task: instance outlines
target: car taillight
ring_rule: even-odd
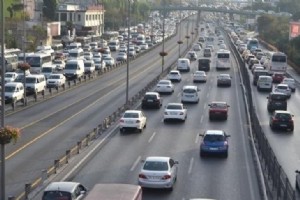
[[[274,122],[278,122],[279,120],[275,118],[272,118],[273,123]]]
[[[227,146],[228,144],[228,142],[226,141],[224,141],[224,145]]]
[[[184,113],[185,112],[180,112],[180,115],[183,115]]]
[[[139,178],[146,179],[148,178],[143,174],[139,174]]]
[[[136,120],[136,123],[140,123],[141,121],[140,120]]]
[[[171,178],[171,176],[169,175],[164,175],[162,178],[162,180],[166,180]]]

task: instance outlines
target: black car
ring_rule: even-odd
[[[148,108],[155,108],[159,109],[162,105],[162,98],[161,98],[159,93],[155,92],[147,92],[142,100],[141,108],[143,109]]]
[[[275,110],[273,114],[270,118],[269,124],[271,129],[273,130],[278,129],[283,129],[288,130],[292,132],[294,129],[293,115],[289,112],[287,111]]]
[[[271,92],[267,98],[268,100],[267,104],[267,108],[269,112],[273,112],[275,110],[287,110],[287,97],[284,93],[276,92]]]
[[[198,70],[201,71],[210,71],[210,66],[211,60],[208,58],[202,58],[198,59]]]

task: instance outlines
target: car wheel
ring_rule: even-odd
[[[291,132],[295,131],[294,130],[294,127],[292,127],[288,130]]]
[[[137,132],[142,133],[143,129],[143,128],[137,130],[139,131]]]
[[[145,123],[144,126],[145,129],[147,127],[147,123]]]
[[[227,158],[228,156],[228,152],[227,150],[224,154],[224,158]]]

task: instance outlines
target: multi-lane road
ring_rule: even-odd
[[[215,57],[213,56],[207,83],[197,84],[201,90],[199,104],[187,104],[188,116],[186,123],[172,123],[164,124],[162,120],[163,112],[163,107],[159,110],[145,110],[148,121],[147,127],[143,133],[121,134],[117,131],[115,135],[87,164],[84,168],[69,180],[81,182],[89,188],[98,183],[129,183],[136,184],[140,166],[140,161],[147,156],[171,156],[179,161],[179,170],[178,181],[172,193],[168,192],[152,190],[144,190],[144,199],[186,199],[200,197],[220,199],[231,199],[256,200],[260,198],[257,178],[248,141],[246,117],[236,62],[232,58],[232,68],[224,73],[230,73],[232,77],[232,86],[228,88],[217,88],[216,78],[218,74],[223,73],[215,70]],[[25,183],[30,182],[41,174],[42,170],[53,164],[53,161],[62,155],[80,139],[93,129],[107,116],[125,103],[126,67],[124,66],[103,75],[100,79],[83,84],[69,91],[17,113],[7,116],[6,123],[22,128],[22,139],[16,144],[6,146],[6,187],[7,195],[15,195],[24,190]],[[159,56],[161,45],[147,54],[131,62],[130,67],[129,96],[133,96],[144,87],[161,72],[161,60]],[[200,138],[198,134],[208,129],[222,129],[231,135],[229,142],[230,147],[228,158],[199,158],[199,152]],[[230,104],[228,121],[208,121],[208,103],[215,100],[226,101]],[[196,70],[198,64],[193,61],[191,73],[184,73],[182,82],[175,84],[175,93],[171,95],[164,95],[164,105],[169,102],[180,102],[180,92],[183,86],[192,83],[192,71]],[[169,53],[165,60],[165,66],[169,66],[178,59],[178,35],[165,43],[165,51]],[[180,48],[186,48],[186,40],[185,42]],[[181,30],[183,35],[187,30]]]

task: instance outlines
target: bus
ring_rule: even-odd
[[[216,62],[216,67],[217,71],[219,68],[219,70],[224,69],[230,69],[231,65],[230,58],[230,52],[229,50],[221,49],[217,51],[216,56],[217,57]]]
[[[6,66],[5,70],[8,71],[15,71],[17,69],[19,61],[18,62],[18,58],[17,54],[5,54],[4,56],[5,62],[5,66]],[[2,57],[0,57],[0,67],[2,63]]]
[[[270,51],[266,53],[266,55],[267,59],[264,64],[265,69],[267,70],[269,75],[271,75],[275,72],[284,73],[286,73],[287,67],[287,57],[285,53],[281,52],[276,52]]]
[[[108,41],[117,39],[119,35],[119,32],[117,31],[107,31],[102,34],[102,39],[107,40]]]
[[[30,64],[31,68],[30,67],[30,72],[35,73],[39,73],[41,72],[41,68],[45,65],[50,65],[52,62],[51,55],[50,53],[46,53],[41,52],[37,53],[31,54],[26,57],[26,62]]]
[[[85,198],[85,200],[94,200],[98,199],[107,200],[142,200],[142,190],[140,186],[139,185],[125,184],[96,184],[89,192]]]
[[[255,38],[250,38],[248,39],[247,40],[247,49],[250,50],[253,48],[258,48],[259,44],[258,40]]]

